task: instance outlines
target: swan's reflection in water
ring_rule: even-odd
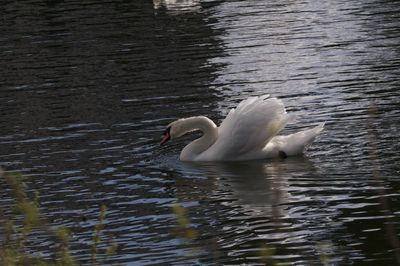
[[[221,213],[215,219],[224,220],[217,223],[223,226],[212,229],[218,231],[217,235],[228,237],[219,239],[220,248],[229,252],[233,252],[239,256],[248,256],[247,252],[258,248],[264,242],[280,249],[280,255],[290,258],[309,258],[310,261],[319,260],[317,253],[334,254],[337,247],[329,240],[341,224],[335,224],[332,220],[338,213],[333,209],[326,209],[322,200],[315,200],[319,196],[312,193],[315,183],[324,179],[318,168],[315,167],[311,161],[304,157],[295,157],[283,160],[215,163],[183,163],[188,167],[196,170],[207,176],[208,193],[209,201],[223,205]]]
[[[219,195],[223,195],[227,201],[237,205],[242,205],[248,215],[253,215],[270,216],[278,213],[280,217],[285,216],[284,209],[280,206],[292,201],[297,197],[291,195],[289,180],[292,176],[298,173],[309,173],[312,175],[317,175],[316,170],[308,159],[303,157],[296,157],[294,158],[288,158],[284,160],[262,161],[234,162],[221,162],[191,163],[188,165],[201,171],[211,179],[215,181],[217,188],[215,192]]]

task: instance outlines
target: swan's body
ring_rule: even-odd
[[[306,147],[312,143],[317,135],[323,130],[324,122],[316,127],[285,136],[277,136],[287,123],[294,119],[286,113],[283,103],[276,98],[271,98],[267,95],[258,97],[251,97],[241,102],[236,109],[232,109],[218,128],[213,121],[203,116],[192,117],[175,121],[168,125],[161,144],[171,139],[179,137],[191,131],[199,130],[203,132],[203,135],[186,146],[181,153],[179,158],[183,161],[223,161],[246,160],[253,160],[277,157],[282,157],[299,155],[303,153]]]

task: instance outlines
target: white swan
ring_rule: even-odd
[[[259,97],[251,97],[241,102],[235,109],[231,109],[229,113],[220,126],[218,128],[213,121],[206,117],[202,116],[191,117],[177,120],[169,124],[163,135],[161,145],[172,139],[177,138],[191,131],[199,130],[203,132],[203,135],[186,146],[181,153],[179,158],[183,161],[220,161],[253,160],[277,157],[295,156],[303,153],[306,147],[312,143],[315,138],[323,129],[324,122],[313,128],[285,136],[276,136],[284,127],[287,123],[293,120],[293,116],[286,113],[284,106],[281,100],[269,97],[269,95],[264,95]]]

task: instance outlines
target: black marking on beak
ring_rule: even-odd
[[[171,139],[170,132],[171,127],[166,127],[168,128],[164,131],[162,139],[160,143],[160,145],[162,145]]]

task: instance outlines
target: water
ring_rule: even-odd
[[[16,170],[28,177],[29,191],[39,190],[42,210],[51,224],[68,226],[72,230],[71,251],[83,264],[89,264],[93,227],[97,220],[101,203],[109,206],[101,249],[113,242],[118,244],[117,253],[107,258],[109,263],[126,265],[175,264],[234,265],[272,263],[288,265],[399,265],[400,168],[398,164],[400,112],[400,3],[396,1],[365,0],[361,1],[166,1],[56,1],[29,0],[3,3],[0,43],[0,165],[7,170]],[[245,98],[266,93],[282,98],[289,112],[297,114],[297,121],[282,132],[286,134],[327,121],[326,129],[303,157],[280,160],[234,163],[186,164],[178,160],[180,150],[194,135],[159,148],[160,135],[168,123],[183,116],[206,115],[220,124],[229,109]],[[186,209],[191,229],[197,233],[196,239],[177,229],[177,218],[173,210],[177,203]],[[50,244],[35,230],[30,243],[31,250],[46,255]],[[2,180],[2,207],[7,208],[12,201]]]

